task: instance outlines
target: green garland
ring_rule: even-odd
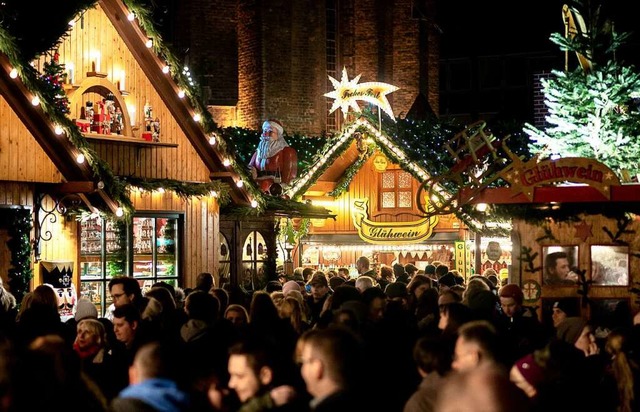
[[[212,191],[216,192],[218,198],[218,202],[222,205],[227,205],[230,201],[230,189],[228,185],[219,181],[215,181],[200,183],[192,183],[169,179],[147,179],[128,177],[123,179],[128,185],[150,193],[161,189],[173,191],[178,196],[183,199],[188,199],[192,197],[199,197],[210,196]]]
[[[366,152],[362,154],[359,158],[348,167],[342,175],[337,183],[335,188],[327,195],[336,198],[340,197],[348,188],[352,181],[355,176],[362,167],[367,160],[371,157],[375,150],[376,145],[370,144],[367,148]]]
[[[11,267],[8,274],[8,281],[11,293],[15,296],[17,302],[21,302],[23,297],[29,290],[29,284],[33,276],[33,271],[31,268],[31,260],[32,246],[30,240],[30,235],[32,228],[32,220],[31,211],[27,209],[12,209],[8,213],[13,216],[9,221],[9,227],[8,234],[10,239],[6,242],[11,253]]]

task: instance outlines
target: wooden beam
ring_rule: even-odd
[[[75,148],[64,134],[59,136],[55,134],[53,125],[39,106],[32,106],[31,101],[32,93],[28,90],[19,77],[15,79],[10,78],[9,73],[12,67],[6,55],[0,53],[0,92],[7,102],[66,180],[74,181],[89,180],[94,176],[87,162],[79,165],[76,161]]]

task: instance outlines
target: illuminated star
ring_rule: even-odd
[[[386,95],[399,89],[398,87],[384,83],[378,82],[369,82],[358,84],[361,74],[349,81],[346,68],[343,68],[341,81],[339,81],[330,76],[328,76],[334,88],[332,92],[325,93],[324,96],[335,99],[329,113],[331,113],[340,107],[345,118],[350,106],[356,113],[361,111],[357,101],[361,100],[379,107],[382,110],[391,118],[395,120],[391,107]]]
[[[354,78],[349,82],[346,68],[343,68],[341,81],[338,81],[332,77],[328,76],[334,88],[334,91],[324,94],[324,96],[335,99],[329,113],[333,113],[336,109],[340,107],[345,117],[348,111],[350,105],[356,112],[360,112],[360,108],[355,100],[347,99],[343,99],[345,91],[353,90],[357,88],[357,84],[361,76],[360,74]]]

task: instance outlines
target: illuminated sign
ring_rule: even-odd
[[[610,198],[610,186],[615,185],[620,185],[619,179],[613,171],[601,163],[593,159],[583,158],[564,158],[553,160],[538,161],[537,156],[525,163],[515,157],[512,166],[505,169],[501,175],[511,186],[516,193],[524,193],[531,201],[533,198],[534,188],[556,182],[562,182],[585,183],[601,192],[606,198]]]
[[[395,120],[391,107],[386,95],[399,89],[398,87],[384,83],[378,82],[369,82],[358,84],[361,74],[349,81],[346,68],[343,68],[341,82],[329,76],[329,78],[334,87],[334,91],[324,94],[324,96],[335,99],[329,113],[333,113],[336,109],[341,108],[344,117],[346,117],[350,106],[356,113],[361,111],[357,101],[360,100],[377,106],[391,118]]]
[[[375,222],[370,220],[368,208],[369,198],[354,200],[352,210],[352,217],[354,225],[358,231],[360,238],[366,242],[374,244],[399,244],[397,245],[416,243],[421,243],[427,239],[432,235],[433,229],[438,222],[439,216],[435,214],[425,218],[414,221],[406,222]]]

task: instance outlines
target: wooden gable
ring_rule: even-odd
[[[67,67],[69,83],[66,87],[71,104],[70,116],[75,119],[83,117],[86,102],[91,102],[95,105],[104,99],[109,92],[113,93],[125,119],[125,126],[122,135],[106,133],[89,133],[85,134],[100,157],[109,163],[115,175],[145,178],[158,178],[188,181],[208,181],[210,172],[158,92],[156,84],[146,75],[141,66],[106,14],[101,3],[81,15],[59,48],[59,61]],[[142,134],[145,130],[145,105],[152,107],[152,117],[160,121],[160,142],[156,145],[142,139]]]
[[[347,170],[367,154],[366,149],[355,137],[351,141],[343,152],[331,163],[322,164],[326,160],[321,154],[319,162],[300,179],[308,179],[314,167],[322,170],[314,182],[304,191],[303,198],[325,207],[338,216],[334,221],[328,219],[323,222],[316,220],[312,229],[312,233],[356,233],[356,228],[353,222],[354,201],[368,199],[368,216],[372,222],[413,222],[423,217],[416,203],[420,181],[414,175],[426,176],[426,172],[420,166],[413,164],[409,166],[414,170],[405,170],[397,159],[392,159],[379,150],[370,155],[357,171],[350,182],[347,190],[335,199],[329,195],[337,186]],[[358,129],[376,141],[377,147],[384,146],[399,157],[404,156],[401,148],[394,143],[392,137],[385,136],[366,120],[360,120]],[[383,181],[386,171],[388,177],[395,175],[395,182],[390,185],[398,184],[398,179],[402,179],[403,188],[396,188],[395,207],[385,206],[382,192],[393,192],[394,188],[384,188]],[[438,224],[433,231],[458,231],[461,227],[461,222],[452,215],[438,216]],[[340,145],[340,140],[345,138],[349,132],[345,132],[336,145]]]

